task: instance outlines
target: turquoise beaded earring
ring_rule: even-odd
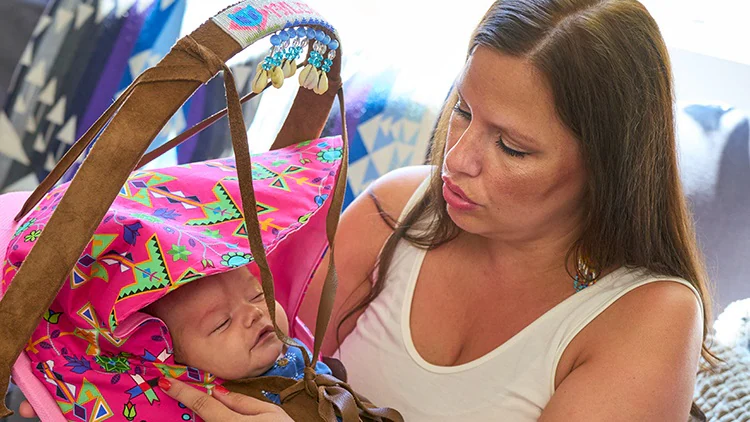
[[[588,287],[594,284],[598,281],[598,271],[590,267],[586,260],[581,257],[579,257],[577,261],[577,272],[574,278],[574,287],[577,293]]]

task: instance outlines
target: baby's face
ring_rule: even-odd
[[[151,311],[165,322],[172,336],[175,352],[175,360],[183,364],[201,369],[228,380],[253,377],[263,374],[272,366],[283,350],[283,343],[276,337],[260,283],[244,266],[235,270],[194,281],[172,292],[151,307]],[[288,323],[285,311],[276,302],[276,320],[282,332],[288,333]]]

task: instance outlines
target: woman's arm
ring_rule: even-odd
[[[673,282],[656,282],[637,288],[616,302],[585,329],[582,352],[574,369],[560,384],[539,420],[544,422],[563,421],[674,421],[687,422],[694,389],[702,338],[702,316],[695,295],[686,287]]]
[[[338,288],[331,320],[328,327],[322,350],[324,355],[329,356],[338,348],[337,328],[343,316],[369,292],[371,282],[368,277],[375,264],[381,248],[391,233],[391,229],[382,219],[374,202],[367,192],[363,192],[349,206],[341,216],[335,240],[335,259],[338,278]],[[405,205],[418,186],[430,174],[430,167],[425,166],[403,168],[393,171],[376,180],[367,190],[377,197],[384,211],[394,218],[398,218]],[[327,253],[312,280],[299,313],[300,317],[314,334],[318,307],[329,258]],[[341,342],[354,328],[361,311],[356,315],[347,319],[339,333]]]

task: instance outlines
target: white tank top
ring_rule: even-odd
[[[556,368],[565,348],[583,328],[619,298],[637,287],[666,278],[687,286],[698,296],[697,291],[686,281],[678,278],[653,276],[641,269],[629,269],[622,267],[603,277],[595,284],[571,296],[544,314],[497,348],[476,360],[456,366],[447,367],[430,364],[419,355],[413,343],[410,328],[411,303],[417,280],[426,251],[402,240],[397,247],[384,289],[359,318],[354,329],[346,338],[335,355],[346,366],[350,384],[355,390],[379,406],[388,406],[399,410],[407,421],[477,421],[504,420],[517,422],[536,421],[553,394]],[[402,218],[422,196],[428,185],[426,180],[416,191],[406,206]]]

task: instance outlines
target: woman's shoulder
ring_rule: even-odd
[[[613,279],[606,281],[602,280],[604,289],[611,288],[612,292],[602,313],[592,324],[592,328],[597,328],[601,330],[593,337],[605,343],[605,332],[616,337],[628,332],[636,336],[643,335],[640,331],[659,324],[673,327],[680,323],[689,326],[697,321],[701,332],[703,312],[699,291],[689,282],[680,277],[656,274],[644,268],[622,268],[612,273]]]
[[[607,295],[605,307],[600,314],[584,328],[571,343],[573,355],[578,356],[577,361],[586,360],[593,357],[598,361],[603,356],[611,357],[632,348],[627,354],[633,357],[643,352],[642,360],[660,359],[655,348],[659,348],[663,353],[683,353],[692,348],[700,349],[701,336],[703,329],[703,311],[698,292],[690,283],[680,277],[656,275],[645,269],[640,268],[627,271],[618,271],[619,276],[609,281],[615,294]]]
[[[411,197],[419,186],[430,174],[432,166],[416,166],[398,169],[384,175],[372,183],[365,192],[360,193],[346,209],[341,217],[336,238],[337,249],[347,263],[346,265],[342,262],[340,271],[346,271],[346,266],[352,266],[357,279],[361,279],[361,274],[367,274],[374,264],[382,246],[392,232],[392,226],[387,223],[398,218]],[[358,261],[362,265],[355,265]]]
[[[412,166],[398,169],[390,172],[378,179],[370,186],[369,191],[376,197],[384,211],[395,217],[401,214],[404,208],[419,186],[428,178],[429,178],[434,167],[426,165],[420,166]]]
[[[557,368],[555,392],[543,416],[551,419],[568,412],[575,406],[581,406],[579,392],[585,390],[601,392],[599,399],[604,403],[618,403],[620,414],[639,414],[646,409],[659,409],[663,412],[670,412],[670,406],[683,406],[674,402],[675,397],[691,397],[701,349],[703,322],[701,308],[695,294],[678,277],[665,277],[640,284],[620,297],[580,332],[567,349]],[[602,405],[597,412],[611,412],[615,407]],[[616,399],[625,395],[639,399],[623,402]],[[593,409],[588,412],[594,417]]]
[[[334,318],[329,325],[323,348],[324,354],[331,355],[338,347],[338,338],[344,339],[354,328],[354,324],[362,310],[342,322],[341,318],[351,306],[365,298],[369,291],[364,280],[369,280],[382,247],[392,232],[392,227],[387,224],[388,218],[397,219],[411,197],[419,186],[430,175],[431,167],[427,166],[401,168],[382,176],[371,184],[366,191],[359,194],[343,213],[339,222],[335,240],[335,258],[339,284],[334,306]],[[325,271],[318,270],[308,290],[300,312],[302,319],[314,331]],[[326,268],[328,255],[319,268]],[[378,205],[371,197],[377,197]]]
[[[351,279],[363,280],[374,266],[382,246],[394,229],[389,223],[398,218],[411,197],[419,186],[430,174],[431,166],[418,166],[399,169],[382,176],[370,185],[365,192],[360,193],[341,216],[336,237],[338,270],[342,279],[349,271]]]
[[[417,189],[431,174],[433,166],[422,165],[406,167],[394,170],[382,176],[372,183],[350,206],[353,212],[371,214],[373,210],[384,213],[395,220],[400,216],[404,208]]]
[[[571,368],[557,367],[565,373],[542,417],[550,420],[591,405],[587,411],[592,420],[602,420],[614,414],[637,415],[639,419],[649,419],[644,412],[667,415],[680,408],[687,410],[694,385],[701,350],[702,324],[699,307],[692,292],[677,283],[658,282],[641,286],[620,299],[582,332],[584,349],[572,360]],[[599,404],[583,401],[580,391],[597,391]],[[621,401],[621,397],[631,397],[632,400]],[[665,417],[658,420],[674,420]]]

